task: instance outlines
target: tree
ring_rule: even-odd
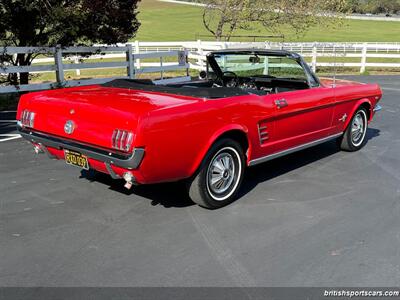
[[[366,5],[368,11],[372,13],[377,14],[386,13],[384,14],[391,13],[397,13],[400,9],[400,2],[395,0],[369,0]]]
[[[347,8],[350,13],[362,13],[364,8],[365,1],[359,0],[348,0],[347,3]]]
[[[324,23],[329,23],[337,21],[336,15],[347,11],[347,0],[206,0],[206,5],[203,14],[203,23],[206,29],[219,41],[224,35],[228,41],[236,29],[251,29],[257,24],[261,25],[271,31],[278,31],[281,25],[288,25],[298,33],[303,32],[313,25]]]
[[[230,37],[235,29],[247,27],[252,18],[250,14],[254,11],[248,8],[250,5],[249,0],[207,0],[206,6],[203,12],[203,23],[206,29],[219,41],[224,34]]]
[[[77,45],[85,45],[96,43],[114,44],[118,42],[125,42],[130,38],[134,36],[140,25],[137,19],[137,4],[139,0],[12,0],[0,0],[0,46],[53,46],[57,44],[64,46]],[[17,66],[30,65],[36,55],[30,54],[19,54],[15,57],[0,54],[0,63],[7,63]],[[13,84],[28,84],[29,73],[21,73],[19,80],[15,73],[10,75],[7,80]]]

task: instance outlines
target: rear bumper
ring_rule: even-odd
[[[95,147],[81,143],[42,133],[36,132],[26,128],[24,128],[19,124],[17,124],[17,128],[22,137],[31,142],[43,146],[58,149],[67,149],[76,151],[93,159],[105,163],[107,169],[111,169],[111,165],[129,170],[137,169],[142,161],[145,153],[144,148],[134,148],[132,153],[128,154],[122,154],[108,151],[108,150]]]

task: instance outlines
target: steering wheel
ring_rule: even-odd
[[[229,87],[237,87],[239,83],[238,77],[237,74],[231,71],[226,71],[222,73],[223,77],[223,80],[224,86]],[[226,80],[225,80],[225,77],[229,77],[232,79]],[[231,75],[233,76],[228,76]]]

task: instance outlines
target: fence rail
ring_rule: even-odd
[[[49,89],[60,87],[67,87],[103,83],[111,80],[115,78],[135,78],[137,74],[150,73],[160,73],[160,78],[154,82],[158,84],[185,81],[189,80],[189,65],[187,61],[188,54],[185,49],[146,53],[134,53],[131,43],[123,46],[70,47],[62,48],[61,46],[51,47],[0,47],[0,55],[15,55],[19,53],[25,53],[40,54],[52,57],[34,59],[31,65],[27,66],[17,66],[4,64],[0,65],[0,75],[5,75],[17,73],[36,73],[55,72],[56,76],[56,82],[46,83],[38,83],[13,86],[15,85],[0,86],[0,93],[9,93],[13,92]],[[126,69],[126,76],[73,80],[66,80],[64,71],[71,70],[75,70],[79,74],[81,69],[106,69],[108,68],[122,68]],[[124,61],[91,62],[79,63],[79,58],[88,56],[88,61],[94,57],[99,58],[119,58],[124,57]],[[186,71],[184,76],[173,78],[164,78],[164,72],[176,70],[181,70]],[[141,63],[141,59],[151,59],[158,60],[158,62],[145,63]],[[166,57],[172,57],[175,62],[163,62]],[[72,59],[74,63],[67,63]]]
[[[206,69],[206,56],[210,51],[222,49],[237,48],[284,49],[302,54],[315,72],[324,67],[357,68],[361,74],[371,68],[400,70],[400,43],[316,43],[252,42],[217,42],[196,40],[198,41],[166,42],[143,42],[137,41],[126,44],[120,44],[116,46],[98,45],[91,47],[70,47],[64,48],[60,46],[52,47],[0,47],[0,56],[5,54],[14,55],[21,53],[41,54],[39,58],[34,59],[31,66],[24,66],[0,65],[0,75],[26,72],[35,73],[56,72],[56,82],[13,86],[0,86],[0,93],[46,89],[58,87],[83,85],[106,82],[115,77],[74,80],[65,80],[64,71],[73,70],[80,76],[80,70],[119,68],[126,68],[126,75],[121,78],[134,78],[140,74],[160,72],[160,83],[181,81],[189,79],[189,69],[202,70]],[[164,72],[186,70],[186,76],[170,79],[164,79]],[[109,61],[97,62],[102,59],[121,59],[118,61]],[[173,62],[167,57],[176,57]],[[96,59],[96,62],[89,62]],[[148,59],[153,59],[150,63]]]
[[[214,50],[236,48],[283,49],[296,52],[307,58],[311,58],[309,62],[314,71],[319,67],[329,67],[334,66],[344,68],[359,68],[360,73],[364,73],[369,68],[391,68],[396,69],[400,68],[400,42],[387,43],[373,42],[366,43],[356,42],[337,43],[327,42],[296,42],[292,43],[278,42],[220,42],[196,40],[198,41],[168,42],[143,42],[135,41],[132,45],[136,53],[142,52],[146,52],[178,50],[187,50],[189,54],[189,58],[196,61],[190,61],[190,68],[198,70],[204,70],[205,66],[205,55],[209,52]],[[343,58],[347,59],[351,58],[351,61],[342,62],[333,60],[327,63],[326,58],[339,59]],[[368,62],[369,59],[374,59],[388,60],[399,59],[399,61]]]
[[[191,63],[190,67],[194,69],[201,70],[205,68],[206,53],[217,49],[240,48],[282,49],[299,53],[305,58],[315,72],[320,67],[358,68],[360,73],[364,73],[369,68],[383,68],[400,69],[400,43],[384,43],[386,44],[370,43],[287,43],[253,42],[251,43],[203,42],[198,41],[197,49],[193,43],[191,45],[186,43],[185,45],[190,47],[189,58]],[[369,61],[370,59],[383,61]]]

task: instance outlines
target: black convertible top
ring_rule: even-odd
[[[199,98],[213,99],[230,97],[235,96],[249,95],[250,93],[239,88],[225,87],[217,87],[213,88],[209,87],[201,87],[186,85],[184,83],[177,85],[155,85],[151,80],[147,79],[116,79],[105,83],[101,85],[105,87],[122,88],[136,90],[147,91],[188,96]]]

